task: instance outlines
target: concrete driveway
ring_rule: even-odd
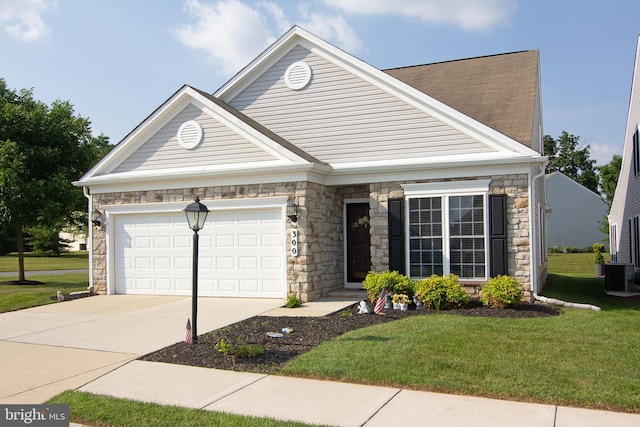
[[[0,314],[0,364],[3,368],[3,378],[0,382],[0,403],[40,403],[64,390],[77,388],[105,374],[142,355],[183,340],[186,322],[191,315],[191,297],[124,295],[96,296],[7,313]],[[198,332],[201,334],[282,306],[284,300],[276,299],[198,298]]]

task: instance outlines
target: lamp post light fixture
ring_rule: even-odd
[[[199,237],[198,233],[203,227],[209,212],[208,208],[200,202],[199,198],[197,196],[194,202],[190,204],[184,209],[187,219],[189,227],[193,230],[194,234],[193,239],[193,251],[192,286],[192,330],[191,328],[192,343],[197,343],[197,305],[198,283],[198,255]]]
[[[290,200],[287,204],[286,211],[286,213],[287,217],[292,221],[290,222],[296,223],[298,219],[298,206],[294,201]]]

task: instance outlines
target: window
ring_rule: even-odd
[[[610,227],[610,248],[611,262],[617,262],[617,225],[615,224],[611,224]]]
[[[418,184],[407,184],[403,186],[407,197],[408,237],[408,271],[411,278],[424,278],[433,274],[442,275],[453,273],[464,279],[487,280],[487,205],[488,181],[470,181],[472,188],[465,188],[465,182],[449,182],[438,185]],[[477,190],[478,184],[483,190],[481,194],[462,194],[466,191]],[[454,190],[448,187],[455,186],[462,186]]]
[[[634,174],[637,175],[640,171],[640,136],[639,131],[637,128],[632,137],[633,157]]]

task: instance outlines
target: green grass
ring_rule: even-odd
[[[565,275],[576,277],[595,277],[594,253],[574,253],[564,254],[550,253],[548,261],[548,271]],[[609,254],[603,254],[606,262],[608,262],[610,257]]]
[[[280,421],[264,418],[227,414],[197,409],[191,409],[150,403],[146,403],[75,391],[66,391],[50,399],[47,403],[52,404],[70,404],[70,417],[72,422],[95,426],[108,427],[165,427],[186,426],[256,427],[287,426],[285,427],[308,426],[311,424]]]
[[[42,282],[42,285],[0,285],[0,313],[22,309],[56,302],[49,297],[55,296],[58,289],[64,294],[76,291],[83,291],[87,290],[88,282],[88,273],[69,273],[71,274],[49,275],[28,275],[26,279]],[[13,279],[2,277],[0,282]]]
[[[425,316],[416,316],[351,332],[324,344],[291,362],[284,370],[283,374],[478,396],[619,411],[640,412],[640,327],[640,303],[605,296],[603,279],[593,279],[593,254],[554,254],[550,259],[551,271],[559,272],[550,276],[544,295],[571,301],[600,305],[603,310],[598,312],[575,309],[563,309],[563,315],[545,318],[517,319],[475,318],[442,313]]]
[[[30,254],[25,254],[25,271],[31,271],[54,270],[65,270],[88,269],[88,256],[87,252],[75,252],[73,253],[65,253],[58,257],[41,257]],[[0,272],[11,272],[18,271],[18,256],[15,252],[6,256],[0,257]]]

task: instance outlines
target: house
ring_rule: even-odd
[[[595,243],[604,243],[608,238],[601,230],[601,225],[605,220],[608,213],[608,206],[601,196],[558,171],[546,175],[545,179],[546,185],[546,201],[553,211],[547,220],[547,242],[549,247],[562,246],[574,247],[580,249],[590,247]]]
[[[609,214],[610,240],[610,248],[611,258],[613,262],[634,264],[635,268],[640,268],[640,138],[639,134],[640,118],[640,35],[639,37],[636,52],[624,144],[621,169],[614,197]]]
[[[539,291],[546,277],[546,248],[544,240],[544,158],[542,148],[539,53],[533,50],[381,71],[298,27],[294,26],[212,95],[187,85],[177,90],[75,184],[84,187],[91,210],[101,217],[100,227],[91,226],[91,281],[97,293],[190,295],[192,234],[181,211],[198,196],[211,212],[200,233],[199,295],[280,298],[300,292],[302,300],[316,300],[337,289],[358,288],[368,271],[397,270],[416,278],[456,272],[464,283],[477,288],[497,274],[509,274],[522,282],[528,295]],[[287,205],[297,206],[297,219],[286,218]]]

